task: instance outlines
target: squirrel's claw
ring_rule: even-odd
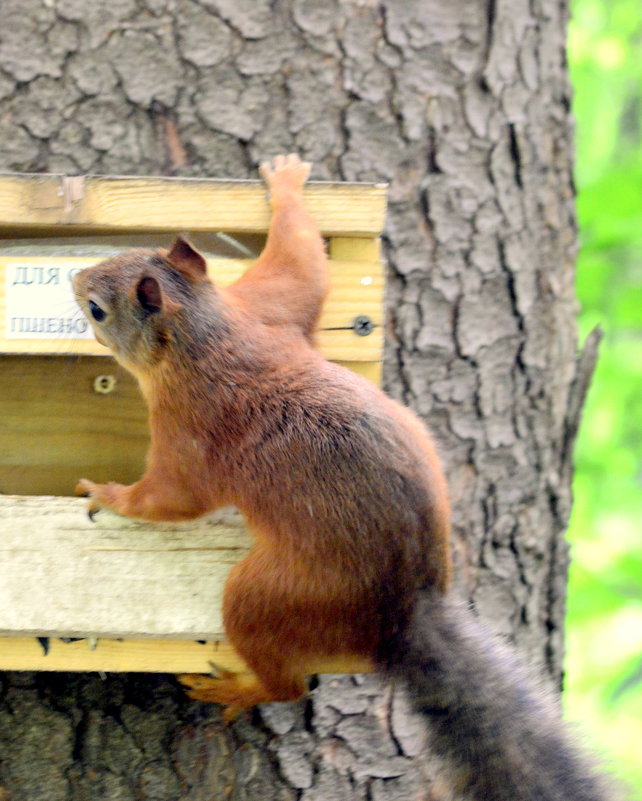
[[[79,480],[75,488],[75,493],[82,497],[86,497],[90,499],[87,505],[87,511],[89,519],[93,522],[95,522],[95,516],[102,508],[102,506],[96,498],[95,493],[97,486],[95,483],[83,478]]]
[[[186,694],[190,699],[208,703],[218,703],[226,706],[221,715],[225,722],[229,723],[235,720],[239,714],[245,709],[247,705],[239,702],[240,698],[236,674],[222,667],[210,662],[211,675],[195,674],[177,674],[176,678],[184,686]]]
[[[209,675],[211,678],[220,680],[225,679],[231,678],[234,676],[234,672],[227,669],[222,666],[217,664],[209,659],[208,663],[210,667],[210,671]]]
[[[201,690],[205,688],[210,688],[217,685],[220,681],[234,677],[234,673],[231,671],[210,661],[209,664],[211,669],[209,675],[205,674],[198,674],[190,673],[176,674],[176,678],[183,686],[195,691]]]
[[[75,489],[75,494],[82,497],[90,497],[95,489],[96,485],[88,479],[82,478],[77,482]]]

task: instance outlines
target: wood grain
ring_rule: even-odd
[[[179,639],[219,639],[224,635],[221,614],[222,587],[228,572],[247,552],[251,541],[239,514],[226,509],[204,520],[186,524],[146,524],[102,511],[92,524],[86,513],[84,499],[0,496],[0,526],[2,530],[0,569],[0,634],[15,633],[52,636],[139,637]]]
[[[211,673],[213,666],[237,673],[250,673],[247,665],[230,644],[223,640],[187,640],[112,638],[93,638],[71,639],[6,636],[0,638],[0,670],[79,671],[169,673]],[[307,673],[372,673],[373,667],[367,660],[346,656],[339,656],[332,659],[318,659],[307,666]]]
[[[268,229],[270,213],[264,184],[259,181],[224,181],[198,178],[79,176],[17,174],[0,176],[0,226],[16,230],[47,228],[56,225],[66,233],[110,230],[149,231],[209,231],[262,232]],[[384,228],[386,186],[382,184],[361,184],[313,182],[305,187],[306,204],[324,235],[377,236]]]
[[[68,641],[53,636],[45,643],[36,637],[6,636],[0,638],[0,670],[83,671],[123,672],[200,673],[210,673],[213,664],[234,672],[245,673],[249,670],[241,658],[228,643],[221,641],[181,641],[142,639],[85,638]]]
[[[85,476],[101,481],[133,482],[142,474],[148,443],[147,411],[135,380],[110,357],[46,356],[6,356],[0,356],[0,492],[18,494],[48,494],[71,495],[78,477]],[[101,375],[113,375],[116,380],[115,389],[109,394],[95,393],[94,380]]]

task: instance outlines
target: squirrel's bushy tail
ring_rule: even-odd
[[[395,652],[383,655],[385,671],[406,684],[414,709],[427,718],[432,750],[447,761],[455,773],[454,779],[464,796],[477,801],[603,801],[611,797],[589,763],[574,746],[556,709],[543,694],[538,693],[515,657],[492,637],[469,611],[436,593],[424,593],[417,604],[413,620],[401,644],[395,643]]]

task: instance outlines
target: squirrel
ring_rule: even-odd
[[[303,188],[311,167],[293,155],[277,157],[259,168],[269,190],[272,215],[266,244],[258,260],[231,287],[219,288],[207,276],[205,258],[180,236],[169,250],[131,250],[78,273],[73,280],[76,297],[99,339],[138,381],[149,408],[151,442],[145,475],[130,486],[79,481],[76,492],[89,497],[90,517],[103,507],[147,522],[195,519],[222,505],[237,505],[255,538],[250,554],[231,570],[224,590],[223,617],[227,637],[254,673],[250,682],[228,672],[217,678],[183,675],[193,698],[227,705],[229,717],[259,702],[297,700],[305,691],[309,665],[338,654],[358,658],[405,686],[415,708],[427,721],[433,750],[449,761],[463,795],[480,801],[595,801],[606,798],[601,782],[568,737],[553,705],[532,689],[515,657],[494,641],[469,610],[451,599],[450,511],[447,486],[430,434],[415,414],[348,369],[325,360],[314,347],[314,334],[328,286],[324,241],[303,203]]]

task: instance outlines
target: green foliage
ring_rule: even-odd
[[[578,266],[578,293],[581,301],[580,332],[582,336],[599,323],[606,334],[583,420],[576,455],[575,502],[570,531],[573,558],[569,591],[567,682],[566,703],[568,715],[589,725],[594,742],[604,746],[613,770],[636,790],[642,787],[642,563],[642,219],[642,19],[640,0],[572,0],[573,19],[570,27],[569,50],[577,125],[577,174],[581,248]]]

